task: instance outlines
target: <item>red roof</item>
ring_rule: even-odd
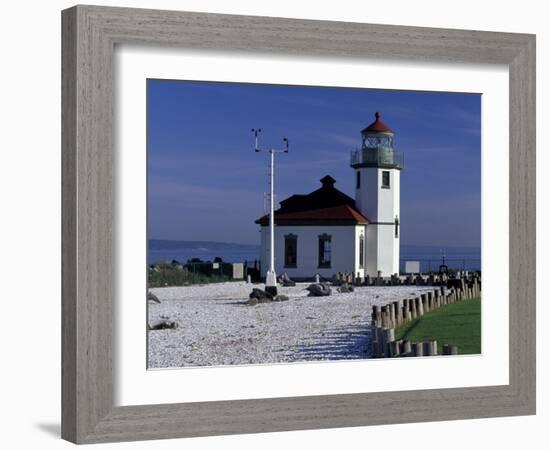
[[[381,120],[380,119],[381,115],[380,112],[376,112],[375,115],[375,121],[367,127],[361,131],[364,132],[388,132],[393,133],[393,131]]]
[[[345,194],[334,187],[335,181],[333,178],[327,175],[321,179],[322,187],[306,195],[294,195],[280,202],[280,207],[275,213],[275,221],[276,225],[291,224],[347,224],[368,223],[368,219],[361,214],[355,207],[355,200]],[[269,215],[265,215],[255,221],[255,223],[265,226],[269,224]]]
[[[306,222],[308,223],[312,222],[325,224],[330,223],[368,223],[368,219],[361,214],[355,209],[347,205],[333,207],[283,214],[275,212],[275,224],[282,225]],[[266,215],[257,220],[257,223],[264,226],[269,224],[269,215]]]

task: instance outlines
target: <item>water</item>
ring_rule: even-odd
[[[420,261],[420,268],[422,272],[439,271],[439,266],[443,263],[442,255],[445,254],[445,263],[449,269],[474,270],[481,270],[481,247],[426,246],[408,245],[401,245],[400,266],[400,270],[404,272],[405,261]]]
[[[175,260],[184,263],[193,258],[198,258],[204,261],[212,261],[217,257],[221,257],[224,262],[239,262],[259,260],[260,250],[260,245],[249,245],[204,241],[178,241],[156,240],[149,240],[148,251],[148,264],[152,264],[160,261],[170,261]]]
[[[181,241],[149,240],[148,263],[151,264],[155,262],[176,260],[184,263],[193,258],[199,258],[204,261],[211,261],[216,257],[221,257],[224,262],[239,262],[259,260],[260,245],[249,245],[203,241]],[[404,270],[405,261],[420,261],[421,271],[426,272],[439,270],[439,266],[442,262],[442,248],[445,253],[447,266],[452,269],[481,270],[481,251],[479,247],[453,247],[405,245],[401,245],[401,259],[400,270]]]

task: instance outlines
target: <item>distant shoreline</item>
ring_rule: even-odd
[[[149,265],[158,262],[175,260],[183,264],[196,257],[202,261],[212,261],[216,258],[220,258],[225,262],[247,262],[260,261],[260,245],[210,241],[196,241],[149,239],[147,253],[147,261]],[[479,270],[481,266],[481,248],[474,246],[459,246],[417,245],[401,244],[401,265],[405,266],[403,261],[420,261],[422,271],[437,271],[442,261],[442,248],[445,252],[446,264],[451,268],[470,270]]]
[[[259,247],[259,244],[247,244],[234,242],[214,241],[205,241],[201,240],[197,241],[189,240],[182,240],[160,239],[152,238],[147,240],[150,243],[164,243],[177,244],[192,245],[213,244],[223,246]],[[417,248],[448,249],[474,249],[478,250],[482,247],[479,245],[467,245],[461,246],[437,244],[401,244],[401,248],[412,248],[417,247]]]

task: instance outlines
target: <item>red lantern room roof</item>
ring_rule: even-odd
[[[380,132],[393,133],[393,131],[380,119],[381,115],[381,113],[376,111],[375,116],[375,121],[367,127],[361,131],[363,132],[361,133],[368,132]]]

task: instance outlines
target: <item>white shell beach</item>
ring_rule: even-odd
[[[148,331],[148,367],[153,368],[298,362],[369,358],[370,326],[372,305],[384,305],[391,301],[414,297],[433,288],[417,286],[356,287],[352,293],[338,293],[336,287],[332,287],[332,295],[325,297],[308,297],[306,288],[310,283],[299,283],[294,287],[279,287],[279,293],[289,296],[289,301],[264,303],[251,306],[245,304],[253,287],[263,288],[263,285],[248,284],[244,282],[229,282],[213,284],[150,289],[162,302],[148,304],[148,321],[167,320],[176,322],[178,328]]]

